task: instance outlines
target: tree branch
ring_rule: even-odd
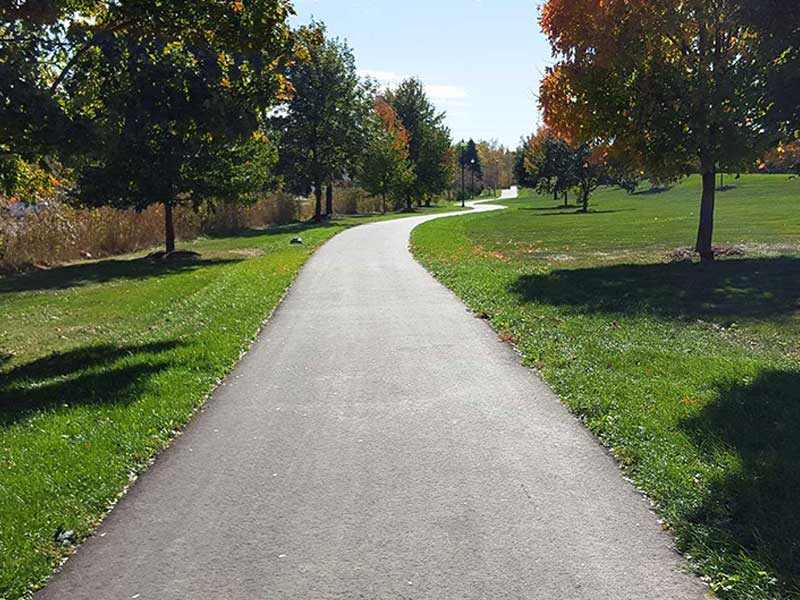
[[[96,45],[95,36],[96,38],[96,32],[90,41],[85,42],[83,46],[77,50],[75,54],[72,56],[54,81],[49,90],[51,94],[54,93],[81,57],[90,49]],[[115,33],[133,23],[133,21],[124,21],[106,30],[110,33]]]

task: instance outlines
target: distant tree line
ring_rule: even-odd
[[[514,183],[514,162],[515,152],[509,149],[495,141],[477,141],[471,140],[458,142],[454,149],[454,157],[456,162],[454,170],[456,176],[450,185],[452,196],[461,200],[474,197],[488,190],[495,192],[499,189],[507,188]]]
[[[449,188],[454,169],[451,134],[418,79],[409,79],[386,91],[358,75],[352,51],[345,42],[329,36],[324,25],[317,22],[293,30],[287,22],[293,11],[287,0],[144,2],[133,0],[42,0],[0,4],[0,197],[34,200],[59,191],[77,206],[103,206],[139,210],[155,204],[163,205],[165,252],[175,250],[174,206],[253,202],[268,191],[283,188],[302,195],[313,194],[316,220],[332,215],[335,181],[356,181],[382,201],[383,210],[427,204]]]

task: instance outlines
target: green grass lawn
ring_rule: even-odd
[[[155,262],[136,256],[80,263],[0,280],[0,599],[17,599],[41,584],[76,542],[87,536],[128,484],[177,433],[231,368],[280,300],[305,261],[319,245],[349,226],[399,215],[346,217],[318,226],[300,225],[250,231],[238,236],[203,240],[181,246],[199,253],[200,257]],[[451,206],[439,206],[415,214],[424,214],[456,210]],[[288,241],[298,234],[305,240],[302,246],[291,246]]]
[[[699,178],[692,178],[668,191],[629,196],[618,190],[600,190],[593,199],[593,212],[585,215],[533,194],[507,203],[508,210],[427,223],[413,232],[412,247],[419,260],[523,352],[525,363],[537,369],[567,405],[613,451],[631,478],[650,496],[694,568],[709,580],[718,596],[737,599],[800,598],[800,236],[800,181],[781,176],[744,176],[718,196],[716,243],[742,246],[746,255],[707,266],[689,262],[671,263],[667,259],[676,248],[691,246],[696,232],[700,190]]]

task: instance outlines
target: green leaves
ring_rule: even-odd
[[[451,144],[450,131],[444,124],[444,114],[437,111],[428,97],[420,80],[412,78],[404,81],[395,89],[387,92],[385,98],[397,114],[398,119],[409,135],[409,157],[414,169],[414,178],[406,191],[407,201],[409,208],[413,199],[429,199],[447,188],[451,174],[450,158]]]
[[[241,3],[200,0],[95,2],[88,0],[49,0],[0,8],[0,28],[5,38],[0,55],[0,146],[4,151],[38,163],[51,156],[78,167],[79,186],[73,191],[78,202],[140,208],[152,202],[171,201],[209,187],[197,173],[212,173],[218,165],[226,173],[226,157],[237,155],[237,146],[252,143],[251,134],[260,127],[264,112],[287,90],[282,68],[291,60],[294,41],[287,20],[293,9],[287,0],[250,0]],[[250,158],[258,158],[266,155],[260,151]],[[268,171],[270,161],[260,165]]]
[[[361,82],[357,74],[353,53],[346,43],[326,36],[324,25],[312,21],[310,26],[301,29],[297,34],[299,59],[288,67],[287,78],[292,90],[291,96],[281,107],[281,111],[271,119],[270,126],[279,140],[280,155],[279,170],[291,190],[306,194],[313,188],[320,193],[323,186],[335,178],[354,173],[358,167],[357,160],[362,154],[366,138],[365,126],[371,109],[372,91],[368,83]]]
[[[104,22],[117,24],[112,27],[97,26],[88,35],[84,52],[64,77],[63,88],[68,94],[69,114],[90,120],[95,134],[94,144],[76,161],[77,185],[71,192],[76,204],[141,209],[155,203],[173,204],[184,201],[198,207],[202,202],[248,201],[269,187],[276,154],[264,136],[253,136],[263,124],[263,116],[287,87],[279,66],[291,58],[291,37],[285,19],[289,12],[284,2],[257,0],[238,6],[203,0],[182,0],[174,3],[128,2],[109,8]]]

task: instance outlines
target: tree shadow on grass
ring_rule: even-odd
[[[668,192],[672,190],[674,186],[657,186],[635,191],[630,195],[639,196],[656,195]]]
[[[84,263],[77,263],[40,271],[0,278],[0,295],[18,292],[66,289],[83,285],[105,283],[116,280],[135,280],[191,271],[205,267],[229,263],[238,261],[230,259],[204,259],[192,256],[183,256],[165,260],[144,258],[130,259],[110,259]]]
[[[566,211],[575,210],[580,208],[580,206],[571,204],[566,205],[562,204],[554,206],[536,207],[529,207],[531,206],[522,207],[518,210],[541,212]]]
[[[110,404],[127,403],[136,399],[151,376],[169,367],[171,363],[165,355],[180,345],[175,340],[137,345],[95,345],[52,354],[36,360],[16,366],[5,372],[0,372],[0,427],[10,425],[29,414],[63,405]]]
[[[221,231],[204,234],[204,238],[213,239],[238,238],[253,238],[292,234],[298,234],[313,229],[323,229],[338,226],[335,219],[316,222],[301,222],[291,223],[284,225],[275,225],[263,228],[251,228],[229,232]]]
[[[613,214],[625,212],[632,212],[637,210],[633,208],[619,209],[596,209],[590,207],[586,213],[581,209],[574,210],[566,212],[559,212],[557,213],[553,212],[542,215],[546,217],[568,215],[587,215],[585,216],[604,214]]]
[[[727,324],[738,320],[785,319],[792,317],[800,308],[800,259],[789,257],[721,260],[709,265],[686,263],[624,265],[555,271],[545,274],[525,275],[513,282],[511,289],[524,301],[559,305],[584,313],[633,314],[649,314],[676,320],[707,320]]]
[[[690,517],[690,521],[713,529],[774,567],[781,578],[793,588],[800,584],[800,371],[765,371],[754,381],[745,385],[737,384],[720,387],[717,401],[708,405],[697,415],[685,421],[682,426],[699,448],[710,453],[720,442],[733,450],[739,457],[741,468],[720,481],[715,482],[702,509]]]

